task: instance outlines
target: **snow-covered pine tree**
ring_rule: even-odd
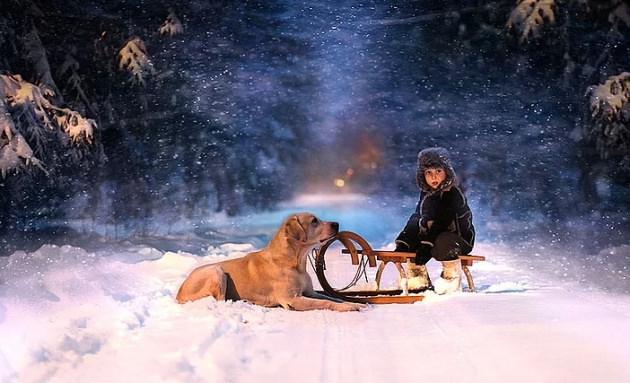
[[[126,41],[118,54],[119,69],[129,71],[132,75],[132,81],[137,84],[144,85],[147,77],[156,73],[155,72],[153,65],[149,58],[147,50],[144,42],[139,36],[133,36]]]
[[[622,26],[626,28],[630,28],[630,7],[625,0],[571,0],[564,2],[556,0],[518,0],[517,5],[512,11],[506,24],[507,29],[512,33],[518,37],[519,42],[524,43],[536,40],[541,38],[543,29],[551,26],[556,23],[557,16],[559,7],[581,9],[587,13],[605,13],[609,22],[615,30],[619,30]]]
[[[163,36],[167,36],[172,37],[179,34],[183,34],[183,26],[180,20],[175,13],[173,9],[169,9],[169,13],[167,17],[158,30],[159,34]]]
[[[621,106],[622,93],[613,93],[625,83],[619,73],[629,70],[627,57],[630,49],[628,42],[630,30],[630,8],[625,0],[521,0],[511,12],[507,25],[508,31],[517,38],[522,51],[527,53],[526,58],[534,70],[552,62],[563,63],[564,70],[555,77],[561,78],[564,94],[557,95],[565,100],[567,111],[586,109],[586,118],[576,123],[576,127],[570,135],[575,143],[574,149],[580,176],[580,185],[587,208],[592,209],[594,203],[600,200],[595,191],[596,174],[603,176],[607,173],[619,182],[624,183],[622,174],[630,175],[627,156],[621,154],[627,140],[627,120]],[[590,85],[608,78],[603,84],[596,86]],[[587,89],[587,102],[581,97]]]
[[[0,170],[3,178],[13,171],[18,171],[30,165],[34,165],[43,170],[44,166],[38,158],[43,156],[46,151],[49,132],[57,128],[61,129],[74,143],[91,142],[96,124],[94,120],[86,118],[79,113],[73,110],[56,106],[46,98],[46,90],[26,81],[19,75],[0,74]]]
[[[506,25],[508,29],[518,35],[519,41],[522,43],[530,40],[540,38],[542,29],[546,25],[555,23],[557,10],[555,0],[519,0],[516,6],[511,13],[508,21]]]
[[[619,159],[619,165],[630,172],[630,72],[625,72],[615,76],[611,76],[602,84],[592,86],[588,88],[587,95],[589,99],[589,109],[590,113],[584,126],[586,136],[595,143],[601,158],[606,159]]]

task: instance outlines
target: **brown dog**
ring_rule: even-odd
[[[307,255],[310,250],[335,236],[339,225],[335,222],[323,222],[310,213],[300,213],[286,219],[267,246],[259,251],[248,254],[244,257],[202,266],[194,269],[181,286],[176,298],[179,304],[209,296],[219,300],[245,300],[252,303],[269,307],[278,306],[299,311],[325,309],[340,311],[358,311],[364,306],[360,304],[335,301],[331,298],[317,293],[313,290],[312,281],[306,270]]]

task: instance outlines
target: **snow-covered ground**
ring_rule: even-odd
[[[32,253],[16,252],[11,257],[0,258],[0,382],[111,382],[115,381],[180,382],[261,382],[270,381],[331,382],[433,381],[506,382],[630,382],[630,296],[587,288],[563,274],[571,269],[541,273],[537,269],[546,263],[540,249],[527,259],[507,245],[482,240],[473,251],[489,259],[472,267],[479,294],[460,293],[445,297],[429,295],[425,301],[411,305],[374,305],[362,312],[342,313],[323,311],[297,312],[259,307],[242,302],[217,302],[210,298],[179,306],[173,299],[177,289],[190,270],[201,264],[241,256],[259,246],[258,239],[246,243],[229,242],[212,246],[197,254],[161,251],[151,246],[132,244],[89,251],[79,247],[47,245]],[[388,247],[404,215],[386,214],[392,206],[358,196],[348,196],[342,200],[306,197],[286,205],[282,210],[235,219],[231,224],[241,233],[269,233],[289,211],[311,210],[328,220],[339,220],[343,228],[364,234],[375,247]],[[396,284],[393,269],[385,273],[385,284]],[[628,245],[604,250],[608,253],[628,253]],[[349,261],[341,260],[328,267],[348,265],[347,273],[354,273]],[[434,278],[440,270],[434,261],[429,266]]]

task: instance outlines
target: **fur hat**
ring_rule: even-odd
[[[423,191],[431,193],[441,191],[455,184],[456,186],[456,175],[451,163],[448,152],[445,148],[438,147],[421,150],[418,155],[416,179],[418,187]],[[446,174],[446,178],[437,190],[432,189],[426,182],[424,175],[425,170],[431,168],[436,168],[438,167],[443,168]]]

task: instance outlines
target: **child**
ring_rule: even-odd
[[[458,186],[456,176],[445,148],[430,148],[419,151],[416,180],[421,191],[420,198],[415,211],[409,219],[405,227],[396,240],[396,251],[416,251],[415,263],[409,263],[409,285],[413,288],[431,288],[431,283],[425,265],[432,257],[441,262],[443,267],[441,277],[433,286],[436,293],[443,294],[461,290],[461,264],[457,256],[470,253],[474,244],[475,232],[472,222],[472,214],[467,204],[465,196]]]

